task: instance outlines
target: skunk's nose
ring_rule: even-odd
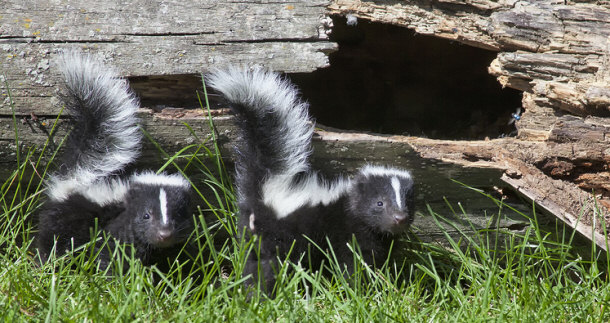
[[[165,241],[171,239],[173,234],[173,230],[167,229],[163,229],[158,231],[157,235],[160,241]]]
[[[393,217],[396,224],[399,224],[405,221],[408,217],[408,215],[406,214],[402,214],[398,213],[400,214],[394,214],[394,216]]]

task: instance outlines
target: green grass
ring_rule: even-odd
[[[352,281],[345,278],[339,265],[329,256],[329,276],[286,262],[280,271],[275,298],[269,299],[256,290],[246,290],[241,276],[247,251],[256,247],[256,242],[236,238],[234,196],[231,184],[213,137],[199,139],[200,144],[189,146],[171,156],[159,149],[167,161],[160,169],[196,174],[203,180],[193,183],[203,202],[197,212],[200,254],[174,263],[167,274],[154,267],[144,267],[134,260],[128,247],[117,250],[130,264],[130,269],[118,276],[97,270],[95,261],[90,261],[86,252],[58,257],[43,265],[38,262],[32,240],[35,230],[31,223],[32,217],[40,203],[40,177],[45,176],[48,162],[55,154],[46,148],[48,143],[39,149],[18,150],[15,171],[2,183],[0,205],[0,311],[5,321],[84,321],[107,322],[121,321],[216,322],[322,321],[343,322],[402,321],[517,321],[538,322],[609,321],[610,290],[608,279],[608,255],[592,245],[586,254],[579,254],[574,245],[574,233],[559,225],[554,232],[545,232],[538,224],[535,208],[529,215],[531,225],[522,233],[504,232],[499,227],[459,234],[457,238],[447,233],[445,246],[404,239],[394,245],[397,262],[391,261],[376,270],[360,263]],[[445,216],[429,209],[419,212],[435,218],[440,228],[454,226]],[[453,210],[452,217],[465,218],[460,210]],[[495,200],[500,214],[507,206]]]

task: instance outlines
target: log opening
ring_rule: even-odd
[[[511,116],[521,104],[521,92],[510,88],[503,88],[486,69],[498,53],[434,37],[417,35],[409,29],[382,23],[360,20],[356,26],[347,26],[345,17],[333,16],[333,28],[329,38],[339,44],[339,50],[330,55],[330,66],[310,73],[287,73],[288,77],[299,87],[305,100],[310,101],[310,112],[319,123],[335,128],[452,140],[458,139],[477,140],[517,134],[515,126],[509,123]],[[141,99],[143,105],[159,113],[166,108],[179,108],[196,109],[200,107],[196,92],[201,92],[202,84],[200,75],[177,75],[138,76],[129,78],[131,86]],[[212,108],[220,107],[212,94]]]
[[[361,19],[356,26],[347,26],[345,17],[333,16],[334,26],[329,38],[339,44],[339,50],[330,55],[330,66],[311,73],[297,73],[288,75],[301,89],[304,97],[311,103],[311,112],[319,123],[336,128],[425,137],[437,139],[475,139],[494,138],[516,133],[514,125],[510,124],[511,115],[521,104],[521,92],[513,89],[503,89],[496,79],[488,73],[487,68],[498,53],[434,37],[418,35],[406,28]]]
[[[201,108],[197,96],[197,91],[201,92],[202,86],[201,76],[194,74],[184,74],[180,75],[167,75],[141,76],[129,77],[129,84],[139,97],[142,105],[155,111],[159,111],[166,107],[175,108],[185,108],[192,109]]]

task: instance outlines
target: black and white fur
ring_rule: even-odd
[[[324,258],[323,254],[310,245],[308,238],[322,248],[328,247],[327,237],[339,261],[352,270],[353,254],[347,247],[355,236],[366,263],[373,264],[385,261],[392,238],[406,230],[413,221],[414,211],[414,184],[409,172],[401,169],[369,165],[362,168],[351,178],[342,177],[328,181],[310,167],[311,141],[314,125],[308,114],[308,105],[299,99],[297,89],[277,74],[258,68],[247,70],[233,67],[223,70],[214,71],[207,79],[207,84],[225,97],[235,114],[242,142],[238,145],[236,165],[237,170],[236,181],[240,214],[238,224],[249,232],[260,236],[262,243],[259,257],[252,255],[248,262],[245,274],[252,274],[256,279],[259,272],[265,276],[267,290],[272,288],[277,257],[286,257],[294,241],[293,260],[297,260],[304,251],[311,250],[310,254],[303,258],[312,268],[318,269]]]
[[[58,61],[64,77],[67,92],[63,98],[66,108],[73,120],[73,127],[66,143],[59,167],[48,179],[46,191],[47,199],[41,207],[38,226],[37,246],[43,260],[47,259],[53,250],[58,255],[91,241],[93,229],[96,227],[122,242],[132,244],[135,248],[137,257],[146,263],[153,259],[155,250],[171,247],[185,241],[192,231],[193,225],[190,209],[190,183],[179,174],[169,175],[146,171],[123,176],[124,169],[138,157],[141,143],[141,136],[136,115],[139,103],[129,88],[127,81],[118,77],[115,71],[92,58],[76,52],[66,52]],[[104,268],[110,260],[108,250],[101,250],[100,262]]]

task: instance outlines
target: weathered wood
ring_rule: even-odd
[[[334,0],[330,7],[330,12],[343,15],[350,14],[360,18],[408,27],[419,33],[450,39],[478,47],[499,51],[497,58],[489,65],[489,72],[497,77],[501,85],[523,91],[523,114],[517,124],[519,140],[511,139],[477,142],[447,142],[422,139],[409,141],[422,156],[453,162],[472,167],[497,167],[521,178],[505,177],[520,192],[528,196],[574,227],[573,215],[579,215],[585,200],[591,207],[592,191],[602,206],[610,207],[610,149],[610,9],[607,2],[587,1],[524,0],[520,1],[461,1],[457,0],[389,1]],[[590,208],[585,207],[581,224],[591,227],[595,214]],[[593,238],[593,231],[577,227],[580,232]],[[597,237],[603,237],[603,233],[597,225]],[[605,243],[597,238],[598,245],[606,249]]]
[[[537,206],[541,207],[546,211],[557,216],[563,221],[586,237],[591,239],[600,247],[605,250],[608,250],[608,243],[606,235],[603,233],[606,229],[602,227],[610,218],[604,216],[596,213],[593,209],[595,208],[595,202],[590,199],[578,202],[582,204],[582,213],[574,214],[566,211],[563,205],[559,205],[552,199],[547,198],[547,196],[536,191],[536,187],[541,187],[537,181],[536,185],[532,186],[532,177],[528,180],[511,178],[507,175],[503,175],[502,180],[509,184],[525,197],[535,202]],[[586,214],[586,216],[581,215]]]
[[[164,143],[172,143],[168,149],[192,140],[188,132],[167,108],[200,107],[194,89],[201,88],[201,73],[211,68],[231,64],[261,64],[275,70],[306,72],[328,65],[328,53],[336,49],[336,44],[327,40],[330,26],[324,10],[329,1],[316,0],[305,3],[298,1],[273,2],[249,1],[220,1],[212,0],[193,2],[171,1],[134,1],[127,3],[105,1],[89,2],[66,0],[55,1],[21,0],[3,1],[0,11],[0,87],[2,95],[0,102],[0,166],[5,170],[13,170],[15,159],[15,134],[12,116],[14,107],[20,146],[42,145],[46,141],[54,120],[61,108],[57,95],[62,83],[54,59],[60,51],[73,48],[92,53],[118,69],[121,75],[133,78],[131,84],[141,97],[144,107],[154,108],[140,114],[142,122],[156,139]],[[66,123],[62,121],[53,141],[58,142],[65,134]],[[155,156],[154,148],[143,152],[145,156]]]
[[[598,156],[588,156],[589,148],[583,147],[577,142],[569,143],[535,142],[520,141],[513,138],[498,139],[490,141],[472,142],[439,141],[420,138],[405,138],[411,145],[426,158],[434,158],[471,167],[491,167],[505,170],[504,180],[518,191],[539,204],[547,211],[551,212],[605,249],[606,245],[599,237],[605,237],[603,228],[605,221],[610,220],[608,189],[608,165],[610,161],[604,152],[609,148],[608,144],[599,145]],[[579,160],[577,156],[586,161],[583,165],[574,165],[573,162]],[[598,182],[582,179],[589,176],[598,179]],[[568,171],[576,168],[581,175],[572,174]],[[570,180],[574,175],[582,180]],[[589,194],[592,188],[596,196]],[[596,231],[591,227],[594,222]],[[597,234],[597,241],[593,238]],[[578,217],[578,226],[575,224]]]
[[[92,1],[86,2],[71,0],[47,1],[36,1],[4,0],[3,4],[2,21],[3,37],[31,41],[55,42],[59,40],[88,43],[97,42],[128,42],[130,36],[151,36],[150,42],[162,42],[164,37],[190,35],[201,36],[198,42],[220,45],[228,41],[239,42],[257,40],[281,40],[317,38],[320,15],[329,1],[315,0],[304,3],[297,1],[272,2],[268,1],[222,1],[208,0],[189,2],[173,0],[158,2],[139,0],[125,2],[109,1]]]
[[[261,64],[275,70],[291,72],[309,72],[328,64],[327,53],[336,49],[336,44],[327,41],[328,24],[324,12],[327,1],[320,0],[307,2],[294,1],[278,2],[242,1],[237,2],[212,0],[193,2],[174,1],[152,2],[142,0],[124,3],[106,1],[86,2],[68,0],[58,1],[3,1],[0,16],[0,47],[3,79],[11,89],[16,111],[21,115],[37,114],[44,115],[56,114],[59,108],[54,96],[60,82],[53,60],[57,53],[70,47],[102,54],[105,61],[117,67],[123,76],[195,74],[226,64]],[[3,85],[0,115],[10,115],[7,92]]]
[[[498,77],[503,85],[529,92],[548,99],[552,106],[581,116],[590,115],[610,116],[610,72],[608,65],[610,26],[610,9],[599,3],[576,3],[552,0],[536,1],[460,1],[456,0],[434,1],[408,1],[381,3],[377,1],[336,0],[329,6],[332,13],[351,14],[362,18],[399,25],[414,29],[418,33],[432,35],[487,49],[502,51],[490,67],[490,72]]]
[[[382,1],[334,0],[329,7],[331,13],[342,14],[352,14],[359,18],[404,26],[414,30],[418,33],[459,41],[474,46],[497,51],[501,45],[485,32],[488,28],[488,15],[491,10],[503,9],[508,6],[502,2],[484,1],[458,1],[454,0],[436,1]]]
[[[581,116],[594,115],[606,117],[610,115],[610,88],[607,83],[609,79],[604,74],[607,68],[606,57],[597,55],[542,53],[531,53],[519,51],[511,53],[500,53],[495,61],[490,66],[490,73],[497,76],[503,85],[513,87],[523,91],[530,92],[539,97],[547,99],[551,106]]]
[[[500,52],[488,69],[502,85],[524,91],[523,100],[524,113],[517,123],[518,138],[471,142],[319,131],[314,162],[327,172],[348,171],[364,161],[393,163],[417,170],[423,192],[418,201],[441,201],[443,196],[461,197],[448,177],[470,179],[470,186],[500,176],[498,169],[514,180],[511,185],[557,214],[579,214],[583,202],[591,199],[593,190],[602,205],[610,206],[609,172],[610,140],[610,74],[609,63],[610,9],[606,1],[521,0],[363,1],[359,0],[309,1],[204,1],[192,2],[139,0],[128,3],[101,1],[84,3],[73,0],[3,1],[0,17],[0,53],[2,57],[2,80],[11,89],[20,137],[20,145],[41,144],[47,139],[50,125],[60,109],[56,96],[60,83],[53,59],[60,50],[76,48],[98,54],[129,78],[145,104],[141,114],[143,127],[170,153],[209,135],[202,112],[179,109],[198,107],[196,94],[178,91],[182,88],[199,88],[200,74],[210,68],[227,64],[262,64],[274,70],[289,72],[309,72],[328,65],[328,54],[338,47],[327,39],[331,26],[328,14],[351,14],[361,18],[404,26],[422,33]],[[13,162],[14,130],[7,87],[3,85],[0,106],[0,163]],[[229,154],[234,134],[229,116],[215,116],[223,151]],[[448,174],[443,182],[432,184],[427,182],[439,168]],[[146,162],[160,157],[149,145],[142,155]],[[439,160],[469,167],[439,165],[429,160]],[[188,122],[198,135],[194,137],[181,123]],[[66,133],[64,122],[54,140]],[[591,220],[595,218],[588,209],[582,217]]]

